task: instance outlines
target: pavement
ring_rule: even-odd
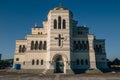
[[[10,72],[0,71],[0,80],[120,80],[120,73],[110,73],[96,74],[80,74],[74,75],[70,74],[72,75],[68,74],[70,75],[66,74],[68,75],[60,74],[49,75],[35,74],[24,74],[20,73]]]

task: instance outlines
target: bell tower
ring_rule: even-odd
[[[50,35],[48,39],[50,39],[49,44],[50,45],[49,50],[50,50],[49,57],[50,61],[53,61],[50,63],[54,63],[51,65],[50,66],[51,69],[55,69],[55,66],[52,66],[56,64],[53,64],[57,62],[56,61],[52,59],[56,56],[54,55],[60,55],[63,60],[64,69],[63,67],[63,73],[67,73],[67,70],[70,70],[70,64],[69,64],[71,60],[70,59],[70,55],[71,51],[70,46],[71,42],[70,44],[71,28],[70,30],[71,26],[71,23],[70,23],[72,20],[72,16],[73,16],[72,12],[65,8],[61,6],[57,7],[52,10],[50,10],[50,12],[48,14],[48,19],[49,29],[48,34]]]

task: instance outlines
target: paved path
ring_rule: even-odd
[[[81,74],[75,75],[65,75],[61,74],[49,75],[41,75],[37,74],[39,75],[35,74],[22,74],[10,73],[6,73],[0,72],[0,80],[120,80],[120,73],[113,74],[113,73],[102,74],[94,75]]]
[[[56,78],[55,76],[54,80],[59,80],[60,76],[60,74],[56,74]]]
[[[22,77],[20,76],[18,77],[19,76],[15,77],[8,76],[0,77],[0,80],[120,80],[120,77],[110,77],[112,76],[108,77],[86,77],[88,76],[84,77],[86,76],[82,77],[76,77],[74,76],[70,77],[72,76],[66,77],[60,77],[58,74],[57,76],[53,78],[49,77],[36,77],[38,76],[34,77],[36,76]]]

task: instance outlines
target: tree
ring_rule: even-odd
[[[120,60],[117,58],[113,60],[112,64],[115,65],[120,65]]]

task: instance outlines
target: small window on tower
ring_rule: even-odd
[[[80,32],[81,35],[84,33]]]
[[[58,19],[58,29],[61,29],[61,16],[59,16]]]
[[[16,58],[16,61],[19,61],[19,58]]]
[[[88,64],[88,60],[86,58],[85,62],[87,66]]]
[[[39,46],[39,50],[43,49],[42,48],[42,41],[40,41]]]
[[[31,50],[35,49],[34,48],[34,41],[31,41]]]
[[[34,65],[35,64],[35,60],[33,59],[32,61],[32,65]]]
[[[41,34],[42,36],[42,31]]]
[[[25,65],[25,61],[24,60],[23,65]]]
[[[43,65],[43,60],[41,60],[41,65]]]
[[[46,50],[47,46],[47,42],[45,40],[44,42],[43,49]]]
[[[101,58],[101,60],[105,60],[105,58]]]
[[[54,29],[57,29],[57,20],[55,18],[54,23]]]
[[[35,50],[39,49],[38,48],[38,41],[36,41],[35,46]]]
[[[39,60],[37,60],[36,63],[36,65],[39,65]]]
[[[81,61],[81,65],[84,65],[84,62],[82,58]]]
[[[67,21],[63,20],[63,29],[66,29],[66,22]]]
[[[78,60],[77,58],[76,63],[78,66],[80,62],[79,63],[79,59]]]
[[[22,51],[22,46],[20,44],[19,49],[19,53],[23,52]]]
[[[40,32],[38,32],[38,35],[40,35]]]

